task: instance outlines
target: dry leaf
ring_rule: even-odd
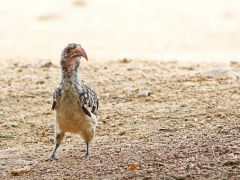
[[[123,131],[118,134],[121,135],[121,136],[126,134],[126,131]]]
[[[29,172],[31,169],[31,167],[30,166],[26,166],[26,167],[15,170],[13,170],[11,171],[11,175],[15,176],[19,175],[23,173]]]
[[[132,165],[128,167],[128,170],[136,170],[138,168],[138,164],[137,163],[133,163]]]
[[[46,132],[44,131],[42,131],[41,135],[44,136],[46,135]]]

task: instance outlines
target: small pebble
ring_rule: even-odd
[[[179,107],[186,107],[188,105],[185,104],[183,104]]]
[[[126,134],[126,131],[123,131],[118,134],[121,135],[121,136]]]
[[[125,58],[118,61],[121,63],[127,63],[131,62],[131,59],[127,59]]]
[[[31,127],[35,127],[37,125],[35,123],[31,123]]]
[[[139,142],[139,140],[134,140],[130,143],[134,144],[138,144]]]
[[[240,75],[236,72],[234,72],[231,68],[227,67],[214,67],[209,69],[208,69],[202,72],[202,75],[207,78],[211,78],[216,79],[226,78],[235,80],[240,77]]]
[[[38,81],[37,79],[37,84],[44,84],[45,80],[43,79],[39,79]]]
[[[14,123],[13,122],[12,127],[18,127],[18,123]]]
[[[41,68],[47,67],[51,67],[53,65],[51,61],[47,62],[45,62],[42,66],[41,64]]]
[[[53,122],[52,122],[47,125],[47,129],[52,129],[54,127],[55,123]]]
[[[150,94],[149,93],[148,91],[141,91],[143,92],[139,92],[137,95],[137,97],[146,97]]]
[[[133,92],[138,90],[138,88],[125,88],[124,87],[123,92]]]

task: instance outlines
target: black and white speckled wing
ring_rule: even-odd
[[[57,88],[56,88],[53,94],[53,99],[52,110],[54,111],[56,108],[56,106],[61,94],[61,89],[63,88],[59,87]]]
[[[92,90],[89,86],[85,85],[82,85],[82,93],[80,93],[80,101],[82,105],[82,108],[86,115],[89,115],[87,116],[91,117],[91,114],[92,113],[96,115],[97,115],[97,111],[99,106],[99,102],[96,94],[94,90]],[[91,113],[90,114],[89,109],[91,112]]]

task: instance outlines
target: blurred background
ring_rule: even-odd
[[[61,51],[68,43],[73,42],[80,43],[87,53],[90,59],[99,61],[114,60],[125,58],[131,59],[154,60],[207,61],[240,61],[240,0],[133,0],[129,1],[125,0],[55,0],[48,1],[46,0],[40,1],[16,0],[2,0],[0,8],[0,21],[1,23],[0,34],[1,63],[13,60],[23,60],[30,61],[36,59],[50,59],[53,63],[58,63]]]

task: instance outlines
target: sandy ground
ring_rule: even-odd
[[[81,138],[75,135],[68,134],[58,152],[57,156],[59,159],[56,163],[49,160],[50,155],[54,147],[54,133],[53,114],[51,107],[53,89],[59,80],[59,68],[52,65],[48,67],[40,67],[43,65],[25,64],[16,64],[7,68],[1,68],[2,75],[0,80],[2,85],[0,99],[1,103],[0,134],[0,173],[1,179],[11,179],[10,170],[31,166],[31,171],[13,179],[240,179],[240,153],[239,148],[240,144],[239,101],[239,79],[216,79],[206,78],[200,73],[205,69],[218,65],[213,63],[203,64],[184,64],[176,61],[166,62],[129,61],[125,60],[121,62],[112,61],[99,63],[94,62],[82,66],[81,75],[84,82],[94,88],[100,97],[100,119],[95,138],[91,145],[92,155],[90,159],[86,161],[81,159],[85,152],[85,144]],[[150,96],[138,98],[137,93],[148,90]],[[240,71],[240,64],[231,65],[235,72]],[[131,171],[127,169],[133,164],[137,164],[137,169]]]
[[[2,25],[0,29],[1,48],[0,63],[0,179],[166,179],[240,179],[240,161],[239,82],[239,78],[205,78],[202,73],[206,69],[218,66],[231,67],[235,73],[240,73],[240,14],[239,10],[240,2],[236,0],[193,0],[146,1],[142,0],[122,1],[92,1],[18,1],[1,1],[0,12],[0,20]],[[95,89],[100,99],[99,122],[95,139],[91,144],[92,156],[87,162],[81,159],[86,149],[82,138],[68,133],[57,153],[58,162],[48,160],[54,147],[54,116],[51,110],[52,94],[59,81],[59,58],[61,51],[69,42],[81,43],[88,55],[89,62],[82,61],[81,73],[82,81]],[[9,171],[29,166],[32,170],[19,176],[12,176]],[[148,91],[148,97],[137,97],[143,91]],[[132,164],[136,165],[137,169],[129,170]]]

